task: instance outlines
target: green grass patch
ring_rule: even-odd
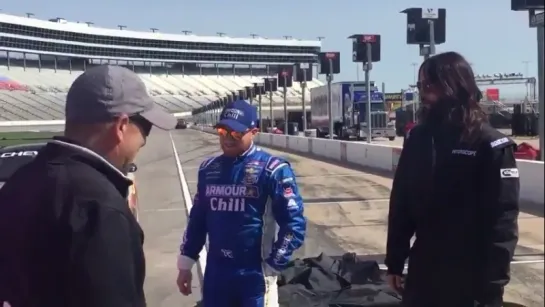
[[[45,142],[49,140],[53,137],[62,134],[62,132],[0,132],[0,147],[15,145],[33,143],[38,143]]]

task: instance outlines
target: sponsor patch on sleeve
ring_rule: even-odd
[[[267,166],[267,170],[269,171],[273,171],[276,167],[280,165],[281,161],[280,159],[276,158],[272,157],[274,158],[271,158]]]
[[[287,208],[290,209],[297,209],[299,207],[296,201],[297,200],[291,199],[290,199],[287,204]]]
[[[294,178],[292,177],[289,177],[282,179],[283,180],[280,182],[285,183],[293,182],[294,180]]]
[[[283,192],[283,196],[286,198],[291,198],[295,196],[293,189],[290,187],[284,187]]]
[[[519,178],[519,170],[516,168],[508,168],[506,169],[500,169],[500,172],[501,178]]]
[[[499,146],[508,142],[509,142],[509,139],[506,137],[502,137],[504,138],[501,138],[490,143],[490,146],[493,148]]]

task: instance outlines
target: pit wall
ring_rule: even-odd
[[[377,170],[383,172],[395,172],[401,151],[401,147],[385,145],[361,143],[324,139],[282,135],[266,133],[259,133],[255,139],[257,144],[266,147],[270,147],[275,149],[299,153],[313,157],[322,158],[349,164],[357,165]],[[521,200],[543,205],[544,201],[544,163],[540,161],[517,160],[520,176],[521,189],[520,194]],[[204,126],[196,126],[191,128],[210,133],[216,133],[212,127]]]

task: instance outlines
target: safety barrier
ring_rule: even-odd
[[[354,164],[381,171],[394,172],[401,152],[401,147],[394,146],[343,141],[295,136],[290,136],[265,133],[261,133],[256,138],[256,142],[262,146],[301,153],[307,155],[339,161],[346,163]],[[519,170],[521,186],[520,196],[521,200],[543,205],[544,201],[544,163],[540,161],[517,160]],[[193,128],[205,132],[214,133],[213,127],[199,126]]]

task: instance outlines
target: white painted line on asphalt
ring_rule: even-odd
[[[544,259],[539,259],[535,260],[516,260],[511,262],[511,265],[515,264],[529,264],[544,263]]]
[[[182,211],[186,212],[186,209],[181,207],[177,207],[175,208],[168,208],[156,209],[152,209],[140,210],[141,213],[147,213],[164,212],[175,212]]]
[[[176,162],[176,166],[178,171],[179,179],[182,191],[186,209],[187,216],[189,221],[189,214],[193,206],[192,199],[186,179],[183,170],[179,156],[177,151],[176,146],[171,134],[169,133],[172,145],[174,156]],[[198,260],[201,268],[201,272],[204,274],[206,265],[207,253],[206,248],[203,248],[200,253]]]
[[[301,175],[297,176],[297,179],[305,179],[322,178],[327,177],[325,178],[338,177],[355,177],[367,175],[365,173],[361,172],[357,173],[347,174],[330,174],[310,175],[309,176]]]
[[[337,204],[341,204],[360,203],[381,202],[388,202],[391,200],[388,198],[381,198],[379,199],[371,199],[353,200],[333,201],[329,201],[309,202],[308,205],[320,205]]]
[[[544,263],[544,262],[543,258],[542,260],[519,260],[511,261],[511,265],[527,264]],[[387,270],[387,266],[384,264],[379,264],[379,268],[382,270]],[[404,270],[406,270],[408,269],[408,265],[406,263],[404,266]],[[405,271],[404,273],[406,273]]]

